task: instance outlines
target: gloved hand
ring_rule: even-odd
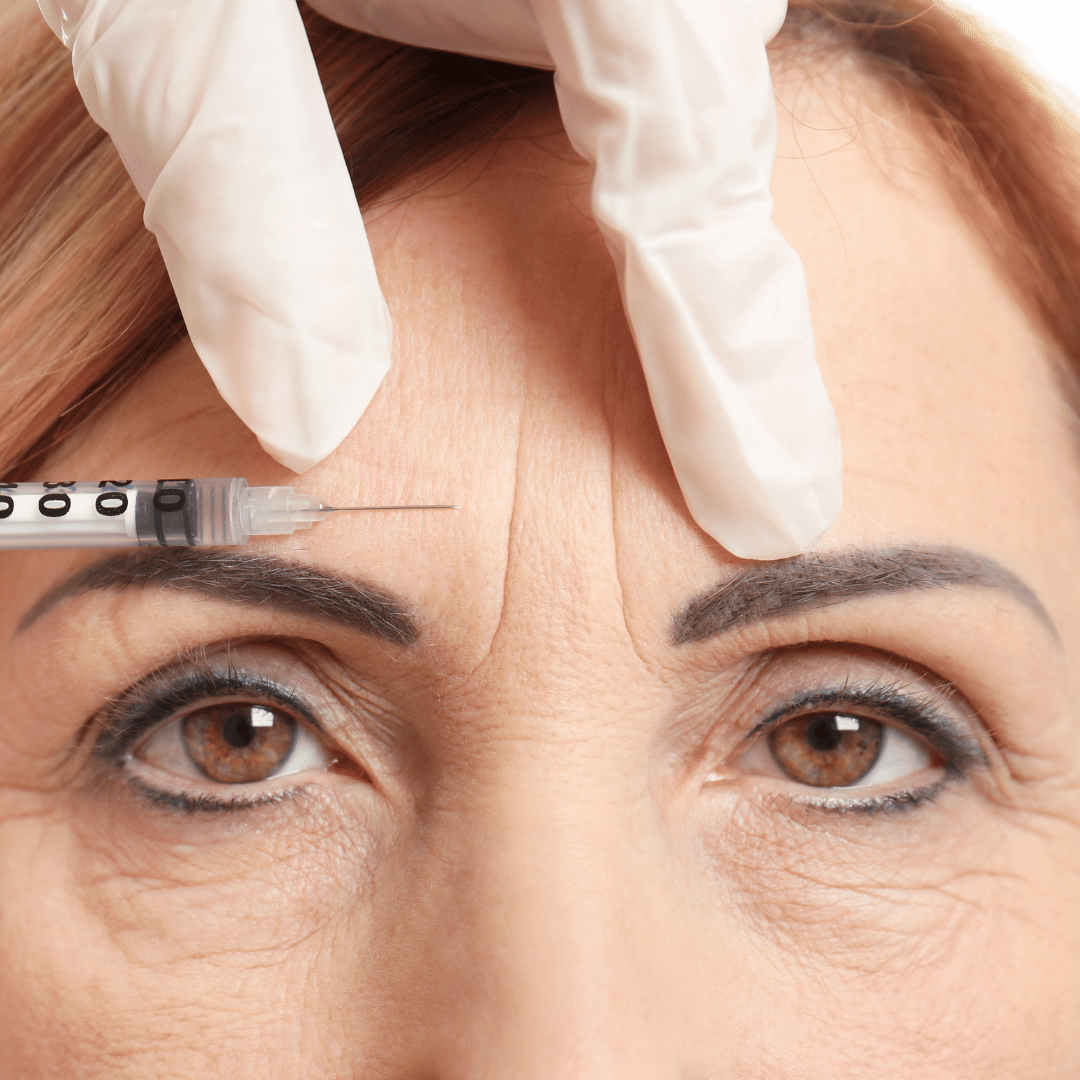
[[[840,507],[840,452],[835,422],[814,358],[805,281],[799,259],[771,224],[770,174],[775,150],[775,107],[764,44],[780,27],[787,0],[315,0],[313,6],[341,23],[406,42],[553,68],[563,119],[574,148],[594,165],[593,210],[614,260],[663,438],[691,512],[702,528],[738,557],[771,560],[807,550],[832,522]],[[223,396],[275,459],[302,472],[333,451],[362,414],[388,366],[391,330],[358,211],[294,0],[38,0],[44,15],[72,51],[77,82],[93,117],[110,132],[146,203],[145,221],[157,234],[192,340]]]

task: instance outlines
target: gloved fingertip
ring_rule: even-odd
[[[781,29],[787,14],[787,0],[755,0],[755,4],[764,42],[769,43]]]
[[[692,508],[691,515],[699,526],[727,552],[739,560],[761,562],[779,561],[810,553],[832,526],[838,515],[814,516],[795,521],[778,522],[774,519],[754,518],[746,513],[737,519],[723,518],[717,520],[717,514]]]
[[[838,520],[843,504],[843,460],[839,430],[823,384],[811,354],[785,372],[785,380],[771,384],[755,416],[753,399],[731,384],[710,403],[707,383],[689,400],[664,393],[657,417],[688,511],[700,528],[735,558],[753,561],[774,561],[810,553]]]
[[[815,519],[804,519],[787,530],[778,530],[773,522],[762,522],[763,528],[755,529],[754,524],[744,518],[735,528],[712,525],[707,515],[693,515],[700,526],[730,554],[743,561],[770,562],[792,558],[810,553],[833,525],[838,515],[838,510],[837,514]]]
[[[262,449],[276,461],[297,474],[302,474],[313,468],[333,452],[333,449],[321,457],[314,456],[312,452],[298,452],[294,449],[288,449],[274,444],[263,437],[259,437],[258,442]]]

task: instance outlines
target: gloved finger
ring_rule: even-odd
[[[354,426],[389,367],[391,328],[360,214],[295,0],[38,0],[46,19],[72,51],[76,80],[92,117],[109,132],[146,205],[144,223],[156,234],[193,343],[224,399],[278,461],[301,473],[331,453]]]
[[[355,29],[391,40],[427,48],[458,52],[490,59],[550,69],[554,66],[538,28],[529,0],[344,0],[312,0],[311,6],[330,19]]]
[[[578,0],[533,0],[534,13],[556,66],[556,86],[566,130],[576,150],[595,165],[591,206],[618,268],[625,304],[660,427],[688,507],[702,528],[740,558],[776,559],[808,550],[834,520],[841,506],[841,457],[835,419],[815,358],[806,282],[799,259],[771,223],[770,179],[776,140],[775,102],[761,28],[753,0],[623,0],[583,4]]]
[[[754,0],[754,6],[763,43],[768,44],[779,32],[785,20],[787,12],[787,0]]]

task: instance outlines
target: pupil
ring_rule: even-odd
[[[807,739],[814,750],[825,753],[833,751],[841,743],[842,733],[836,729],[834,716],[828,715],[819,718],[810,725],[807,731]]]
[[[252,725],[247,710],[233,713],[227,717],[222,726],[222,736],[229,745],[235,748],[245,748],[249,746],[255,737],[255,730]]]

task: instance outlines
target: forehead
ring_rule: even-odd
[[[940,180],[944,168],[955,168],[902,101],[860,72],[854,59],[831,57],[814,70],[794,58],[777,72],[779,147],[773,182],[776,224],[797,249],[807,271],[818,356],[840,424],[845,462],[843,515],[824,540],[826,547],[859,540],[880,544],[915,535],[966,544],[992,554],[1020,571],[1045,596],[1072,579],[1069,554],[1078,538],[1076,432],[1046,343],[1022,307],[995,270],[985,242],[970,229]]]
[[[420,193],[366,215],[379,273],[395,322],[394,369],[351,437],[328,461],[298,480],[267,457],[219,399],[188,345],[177,349],[104,417],[61,450],[49,471],[74,476],[243,475],[254,484],[289,483],[338,503],[457,502],[461,513],[367,516],[338,520],[289,540],[265,542],[284,553],[369,577],[420,602],[435,620],[448,613],[480,653],[510,627],[522,641],[586,624],[608,633],[664,637],[673,611],[735,563],[688,518],[656,430],[608,254],[588,212],[588,172],[569,150],[552,112],[529,114],[507,140]],[[1038,336],[939,186],[934,164],[899,106],[843,65],[808,76],[804,64],[779,68],[779,149],[773,184],[778,227],[800,253],[807,271],[819,358],[840,422],[845,458],[845,508],[821,548],[919,542],[974,546],[1023,574],[1065,626],[1070,613],[1052,609],[1080,531],[1069,424]],[[53,576],[83,556],[50,553],[26,557]]]

